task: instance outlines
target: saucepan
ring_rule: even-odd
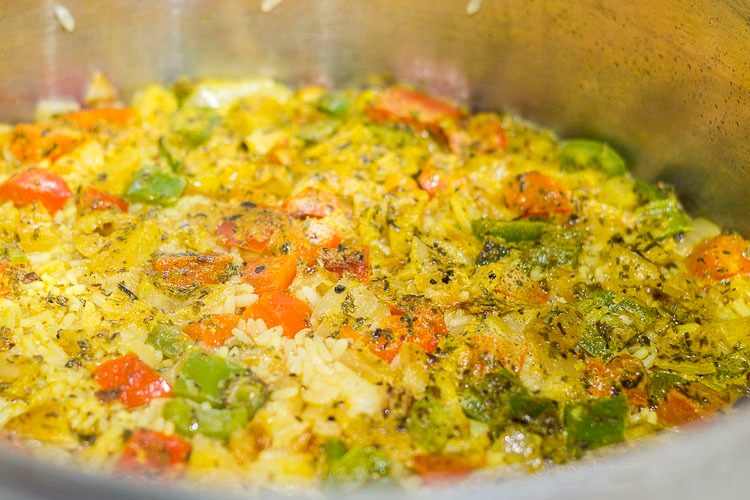
[[[750,231],[747,195],[750,183],[750,2],[738,0],[578,0],[410,0],[179,0],[94,2],[83,0],[2,0],[0,6],[0,121],[29,120],[39,99],[81,97],[90,76],[97,71],[106,75],[125,96],[141,85],[154,81],[171,82],[182,76],[201,77],[270,76],[291,84],[310,83],[341,87],[361,84],[376,76],[407,82],[477,109],[513,112],[546,126],[565,136],[588,136],[608,141],[624,153],[636,176],[648,181],[663,180],[674,184],[692,215],[706,216],[745,235]],[[750,409],[742,407],[708,422],[527,477],[457,485],[415,494],[434,496],[553,498],[699,497],[736,498],[745,497],[745,465],[750,458]],[[134,483],[38,461],[10,450],[0,450],[0,498],[128,498],[132,497],[209,498],[209,492],[173,486]],[[363,491],[365,497],[383,493]]]

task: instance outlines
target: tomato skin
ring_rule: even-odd
[[[250,318],[263,320],[268,328],[278,326],[282,326],[283,330],[283,337],[292,338],[301,330],[309,327],[308,321],[312,313],[310,306],[305,302],[294,297],[280,293],[273,293],[273,294],[261,296],[258,300],[246,309],[242,316],[245,319]]]
[[[65,203],[73,194],[62,177],[58,174],[49,170],[38,168],[32,168],[22,172],[7,180],[0,186],[0,199],[4,201],[11,201],[17,206],[29,205],[35,202],[41,203],[52,216],[62,208]]]
[[[216,228],[216,235],[219,243],[225,246],[238,248],[258,253],[264,253],[271,245],[275,237],[281,228],[288,226],[288,216],[279,210],[261,207],[253,205],[243,212],[223,219]]]
[[[213,348],[221,347],[232,335],[232,331],[237,325],[241,317],[235,314],[213,314],[197,322],[190,323],[184,327],[184,333],[195,340],[199,340],[205,344]]]
[[[289,287],[296,276],[297,270],[297,258],[288,256],[269,256],[261,257],[249,261],[244,264],[242,274],[242,278],[244,282],[252,285],[256,294],[263,294],[282,291]]]
[[[474,470],[483,467],[486,463],[486,459],[483,455],[478,457],[455,453],[444,453],[439,455],[423,454],[417,455],[412,458],[413,468],[416,473],[421,477],[424,483],[434,485],[460,481],[465,478]]]
[[[750,273],[750,242],[735,234],[721,235],[706,241],[696,246],[691,253],[686,262],[689,272],[698,277],[713,280],[720,280]]]
[[[163,479],[176,478],[183,472],[188,460],[191,450],[191,444],[178,436],[172,436],[159,432],[139,429],[134,431],[130,437],[114,469],[120,472],[147,476],[156,475]]]
[[[429,197],[434,197],[439,193],[448,190],[451,186],[451,180],[447,174],[436,169],[432,165],[428,164],[421,171],[417,179],[419,186],[431,196]]]
[[[136,407],[146,405],[153,399],[171,395],[172,387],[156,372],[131,352],[123,356],[106,361],[94,370],[93,375],[94,380],[108,393],[106,399],[111,395],[116,397],[127,407]]]
[[[555,180],[536,171],[531,171],[514,177],[504,185],[504,196],[507,206],[523,217],[538,216],[546,217],[555,214],[565,215],[573,212],[573,208],[568,195],[560,184]]]
[[[116,208],[123,212],[128,212],[129,208],[129,203],[118,196],[98,190],[88,185],[80,194],[78,200],[78,204],[79,210],[84,211],[107,210],[112,208]]]

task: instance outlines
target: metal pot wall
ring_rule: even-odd
[[[626,153],[636,175],[648,180],[663,179],[676,185],[688,209],[695,215],[705,215],[742,232],[750,232],[750,219],[746,217],[750,147],[746,132],[750,126],[750,2],[718,0],[575,0],[457,0],[407,1],[285,0],[266,13],[272,2],[255,0],[64,1],[76,27],[62,23],[51,0],[0,0],[0,121],[29,119],[38,98],[80,97],[90,74],[100,69],[126,94],[147,81],[170,81],[182,75],[211,76],[271,75],[287,82],[314,82],[337,86],[355,85],[382,73],[469,104],[473,109],[498,109],[515,112],[567,135],[585,135],[606,139]],[[537,477],[464,487],[463,493],[487,497],[503,494],[528,497],[624,497],[639,493],[676,499],[680,495],[726,498],[744,496],[743,465],[750,456],[750,427],[744,423],[750,414],[742,410],[738,414],[616,456],[590,460]],[[122,482],[40,464],[7,452],[0,452],[0,494],[3,498],[53,496],[102,497],[163,496],[185,498],[189,493]],[[466,11],[469,4],[480,9],[472,15]],[[430,496],[459,493],[451,489]]]

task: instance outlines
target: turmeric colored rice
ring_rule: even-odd
[[[37,122],[0,126],[0,422],[2,441],[53,461],[121,475],[292,491],[316,487],[355,488],[382,481],[411,488],[438,481],[509,475],[579,459],[593,450],[710,418],[747,394],[750,368],[750,243],[742,237],[685,212],[670,186],[633,179],[622,156],[605,143],[584,139],[564,140],[515,116],[470,112],[452,102],[399,85],[359,89],[291,88],[265,78],[233,81],[206,80],[143,88],[126,106],[112,98],[40,113]]]

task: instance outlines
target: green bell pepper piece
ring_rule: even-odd
[[[691,223],[689,218],[685,212],[681,209],[675,198],[667,198],[652,201],[638,208],[636,212],[639,221],[644,230],[654,239],[662,239],[686,232],[691,229]]]
[[[330,460],[326,477],[326,482],[348,489],[355,489],[369,482],[390,475],[391,464],[384,452],[372,446],[355,445],[343,454]]]
[[[408,431],[412,436],[417,444],[430,453],[437,453],[441,451],[446,444],[452,432],[452,425],[450,416],[447,411],[442,405],[440,401],[428,396],[414,402],[410,410],[406,423],[406,427]]]
[[[243,407],[233,408],[213,408],[194,403],[184,398],[174,398],[166,403],[163,410],[163,417],[173,423],[177,433],[188,437],[198,433],[216,439],[227,440],[233,432],[246,426],[250,418],[248,409]]]
[[[131,201],[164,206],[166,207],[175,205],[183,193],[187,183],[184,178],[170,171],[162,171],[156,170],[150,167],[143,167],[135,175],[125,193],[125,198]]]
[[[183,396],[198,402],[208,402],[215,406],[219,406],[225,403],[222,398],[222,394],[227,384],[227,379],[237,376],[243,372],[242,368],[223,357],[216,355],[211,355],[200,352],[191,352],[185,360],[177,377],[174,388],[175,395]]]
[[[349,100],[343,92],[332,92],[331,93],[327,93],[320,97],[317,103],[317,108],[321,111],[338,118],[342,118],[347,114],[349,106]]]
[[[580,457],[585,450],[621,442],[623,441],[628,411],[626,396],[621,395],[613,398],[594,400],[578,403],[573,403],[566,406],[564,421],[567,435],[566,444],[575,457]]]
[[[585,168],[595,168],[600,170],[610,177],[622,176],[627,173],[627,169],[625,161],[619,154],[608,145],[602,142],[584,139],[574,140],[564,141],[561,145],[559,152],[560,157],[563,167],[576,169]]]
[[[209,139],[214,129],[220,120],[219,116],[216,111],[210,108],[189,106],[181,108],[173,117],[171,127],[174,132],[188,145],[192,147],[196,147],[201,145]]]
[[[147,343],[160,351],[168,358],[175,358],[184,352],[190,344],[190,338],[174,326],[161,323],[157,323],[151,330],[147,337]]]
[[[507,242],[538,241],[548,226],[546,222],[525,220],[504,221],[489,219],[478,219],[471,222],[472,230],[476,237],[483,239],[489,236],[501,238]]]

